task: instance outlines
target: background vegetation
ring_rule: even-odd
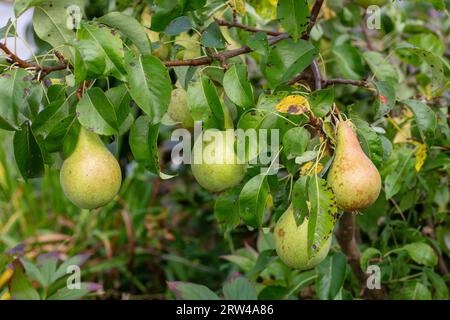
[[[32,58],[23,61],[14,52],[15,23],[0,21],[0,36],[10,37],[0,61],[0,298],[22,298],[163,299],[170,298],[349,299],[368,298],[410,299],[448,299],[450,244],[449,204],[450,138],[448,109],[449,1],[392,1],[381,7],[380,28],[368,30],[364,8],[353,1],[306,1],[262,0],[163,1],[158,0],[14,1],[15,15],[20,16],[27,8],[34,7],[33,22],[27,29],[37,48]],[[170,161],[170,133],[177,127],[163,118],[172,87],[188,88],[203,80],[232,116],[235,127],[279,128],[284,132],[301,126],[312,130],[308,146],[288,148],[304,136],[295,135],[284,141],[281,175],[266,182],[269,189],[251,188],[250,196],[266,195],[254,204],[259,224],[245,218],[231,201],[249,181],[258,176],[259,167],[250,168],[244,181],[229,193],[219,195],[208,192],[197,184],[188,166],[174,166]],[[375,204],[355,217],[339,212],[341,224],[355,228],[355,237],[340,243],[333,237],[330,254],[313,270],[299,271],[287,267],[276,255],[271,229],[292,200],[292,186],[302,176],[326,177],[334,144],[333,121],[339,111],[355,123],[361,144],[382,175],[382,192]],[[78,209],[66,199],[59,184],[59,170],[73,119],[85,126],[92,124],[119,160],[125,177],[118,196],[105,207],[90,211]],[[76,119],[77,103],[89,89],[96,87],[104,91],[119,86],[133,106],[113,125],[100,115]],[[160,122],[156,153],[129,142],[130,127],[146,113],[147,129]],[[76,1],[83,8],[81,30],[95,30],[100,22],[117,30],[96,42],[84,32],[65,29],[59,34],[55,25],[64,28],[72,14],[65,9]],[[81,265],[83,290],[65,290],[66,265]],[[380,266],[382,290],[367,290],[364,272],[369,264]],[[311,109],[289,114],[278,102],[291,93],[305,98],[294,104],[300,109],[309,104]],[[252,84],[232,89],[224,82],[224,72],[238,69],[231,82]],[[159,79],[170,76],[149,102],[145,94],[154,90],[153,79]],[[144,75],[132,68],[139,57],[149,57]],[[331,151],[326,156],[317,155],[317,148],[326,139]],[[195,107],[217,116],[209,101]],[[27,136],[25,151],[13,138]],[[178,175],[171,179],[160,179],[160,172]],[[42,112],[57,102],[56,112]],[[112,106],[118,113],[122,105],[113,100]],[[160,169],[151,159],[159,153]],[[150,129],[138,134],[148,139]],[[107,108],[93,105],[100,114]],[[303,156],[303,162],[295,163],[294,158]],[[338,229],[338,221],[327,228]],[[12,84],[11,75],[19,76]],[[218,121],[212,127],[224,126]],[[326,203],[316,211],[323,212]]]

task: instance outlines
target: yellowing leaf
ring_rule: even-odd
[[[325,20],[328,20],[333,18],[337,15],[336,14],[333,10],[328,7],[327,2],[328,1],[325,1],[322,8],[323,15]]]
[[[418,149],[417,147],[415,154],[416,160],[415,168],[417,172],[419,172],[424,164],[427,157],[427,150],[426,145],[421,143],[417,142],[414,141],[414,144],[418,145]]]
[[[233,9],[238,13],[242,15],[242,16],[245,15],[246,11],[245,10],[245,1],[243,0],[231,0],[230,4]]]
[[[310,176],[319,174],[323,169],[325,167],[319,162],[316,166],[314,161],[309,161],[302,166],[300,170],[300,175],[304,176],[305,175],[310,175]]]
[[[410,141],[411,137],[411,126],[410,122],[408,122],[403,125],[403,126],[397,133],[394,138],[393,143],[395,144],[400,143],[404,143]]]
[[[11,297],[9,292],[5,292],[1,297],[0,295],[0,300],[10,300],[11,298]]]
[[[275,106],[276,110],[280,112],[281,113],[286,113],[296,115],[302,114],[310,110],[310,106],[306,98],[300,95],[289,95],[283,99]]]
[[[7,268],[0,277],[0,289],[7,283],[12,276],[13,274],[13,269],[9,268]]]

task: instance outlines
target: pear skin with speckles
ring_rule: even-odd
[[[211,192],[220,192],[233,187],[240,183],[246,174],[246,167],[238,157],[234,148],[234,136],[232,133],[232,138],[227,136],[226,131],[216,131],[216,138],[210,141],[203,141],[199,138],[195,143],[192,152],[195,160],[200,155],[199,161],[194,160],[191,166],[193,175],[197,181],[202,187]],[[219,143],[214,143],[217,138]]]
[[[305,270],[313,268],[321,262],[327,255],[329,251],[331,243],[331,237],[329,237],[322,247],[319,250],[310,260],[308,257],[308,242],[307,238],[308,230],[308,218],[304,219],[303,223],[297,226],[292,207],[289,207],[278,220],[274,231],[274,235],[276,247],[276,251],[281,260],[289,267],[300,270]]]
[[[341,120],[338,125],[337,132],[337,142],[335,152],[335,156],[327,178],[328,181],[335,194],[338,207],[343,210],[349,212],[359,211],[368,207],[376,201],[380,193],[381,187],[381,178],[377,169],[370,159],[366,156],[359,143],[358,139],[349,122]]]
[[[105,205],[111,201],[116,195],[120,188],[122,179],[120,167],[116,159],[104,145],[100,139],[96,134],[81,127],[77,143],[73,152],[62,164],[60,175],[60,182],[64,193],[69,200],[77,206],[84,209],[94,209]]]

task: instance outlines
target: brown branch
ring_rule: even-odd
[[[322,80],[322,85],[325,87],[336,84],[345,84],[362,87],[368,88],[369,87],[369,83],[367,81],[361,80],[357,80],[343,79],[337,78],[335,79],[326,79]]]
[[[225,20],[219,19],[215,19],[216,23],[221,26],[225,26],[229,28],[238,28],[253,33],[262,32],[272,36],[276,36],[281,34],[283,33],[278,31],[266,30],[248,26],[240,23],[238,22],[229,22]]]
[[[366,20],[366,12],[364,9],[364,11],[360,25],[362,33],[364,37],[367,47],[370,51],[375,51],[375,49],[372,44],[372,42],[368,33],[368,31],[365,24],[366,23],[365,18]]]
[[[308,26],[302,37],[302,38],[306,40],[309,39],[310,33],[312,29],[316,23],[317,19],[324,1],[325,0],[316,0],[311,10],[310,18],[309,21]]]
[[[382,299],[386,299],[386,292],[382,289],[373,289],[371,290],[367,288],[367,283],[368,275],[361,269],[360,262],[361,253],[358,248],[355,237],[355,218],[353,213],[344,213],[339,222],[339,226],[336,233],[336,237],[341,249],[346,256],[349,263],[355,275],[362,290],[362,296],[367,298],[380,300]]]
[[[213,58],[207,56],[194,59],[165,61],[164,63],[166,67],[187,66],[195,66],[211,64],[214,60],[218,60],[222,62],[231,58],[240,55],[252,52],[253,50],[247,46],[242,47],[237,49],[225,51],[218,54]],[[290,38],[289,33],[283,33],[249,27],[235,21],[233,22],[227,22],[223,20],[215,20],[221,23],[224,23],[223,26],[240,28],[252,32],[265,32],[273,37],[269,39],[269,45],[271,46],[283,40]],[[311,31],[316,21],[322,7],[324,0],[316,0],[311,11],[310,17],[307,29],[302,35],[302,39],[308,40]]]
[[[61,63],[59,65],[51,66],[43,66],[33,63],[27,61],[22,59],[10,50],[5,43],[0,43],[0,48],[6,55],[10,60],[11,63],[16,64],[21,68],[32,70],[37,73],[37,80],[41,80],[45,78],[49,74],[56,71],[64,70],[68,68],[72,68],[69,62],[57,51],[54,52],[55,55]]]

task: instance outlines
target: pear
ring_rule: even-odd
[[[214,131],[215,138],[210,141],[204,141],[201,139],[197,139],[192,152],[194,161],[192,162],[191,167],[194,177],[201,186],[211,192],[220,192],[232,187],[240,183],[244,177],[246,172],[246,165],[239,161],[234,149],[234,133],[233,139],[227,138],[226,131]],[[194,160],[202,155],[201,161]]]
[[[308,257],[308,243],[307,239],[308,229],[308,218],[304,219],[303,223],[297,226],[292,207],[289,207],[279,219],[275,227],[274,236],[275,237],[276,251],[281,260],[289,267],[300,270],[305,270],[313,268],[321,262],[327,255],[329,251],[331,243],[331,237],[327,239],[323,246],[319,250],[310,260]]]
[[[180,122],[184,128],[194,128],[194,121],[191,115],[190,110],[187,103],[187,94],[185,90],[181,88],[177,88],[172,91],[170,103],[168,109],[168,113],[171,118],[176,122]]]
[[[92,209],[100,207],[111,201],[119,191],[121,184],[121,172],[119,164],[115,158],[104,145],[100,139],[96,134],[81,127],[77,143],[73,153],[63,162],[60,174],[60,182],[64,193],[69,200],[79,207],[85,209]]]
[[[337,132],[337,143],[335,151],[335,156],[327,178],[330,186],[335,194],[338,207],[343,210],[349,212],[358,211],[368,207],[378,198],[381,188],[381,177],[376,167],[366,155],[360,145],[358,139],[349,122],[341,120],[338,125]]]

